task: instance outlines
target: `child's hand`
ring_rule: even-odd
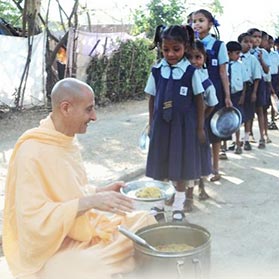
[[[228,109],[228,107],[232,107],[233,106],[231,101],[230,97],[226,97],[225,100],[225,105]]]

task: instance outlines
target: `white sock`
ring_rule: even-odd
[[[178,210],[183,211],[184,207],[184,203],[186,199],[185,192],[180,192],[176,191],[173,204],[172,207],[172,211]]]
[[[249,135],[250,133],[249,132],[245,132],[245,136],[244,141],[249,141]]]
[[[162,210],[164,207],[164,201],[162,200],[158,201],[153,203],[154,207],[158,207],[157,208]]]

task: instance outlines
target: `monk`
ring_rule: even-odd
[[[56,84],[51,93],[51,99],[52,111],[46,119],[41,120],[39,127],[26,131],[18,140],[15,146],[10,160],[6,184],[3,230],[3,250],[13,276],[19,279],[76,279],[109,278],[132,271],[135,266],[133,255],[133,243],[117,231],[117,226],[122,225],[134,231],[142,227],[155,223],[154,217],[144,211],[133,211],[132,200],[118,192],[124,186],[124,182],[116,182],[105,187],[95,187],[89,185],[76,140],[75,135],[85,133],[89,122],[96,120],[96,115],[93,90],[85,83],[73,78],[65,78]]]

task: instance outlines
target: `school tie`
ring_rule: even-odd
[[[172,98],[174,86],[173,73],[173,67],[170,67],[170,74],[166,87],[165,95],[164,99],[163,108],[163,118],[166,122],[170,122],[172,118]]]
[[[232,64],[230,61],[228,67],[228,73],[229,83],[230,93],[231,91],[231,84],[232,80],[231,73],[231,68]]]

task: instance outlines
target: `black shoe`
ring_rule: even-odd
[[[153,207],[152,209],[151,207],[151,211],[155,212],[154,216],[157,221],[157,222],[161,223],[159,222],[166,222],[165,215],[165,210],[163,209],[161,209],[157,207]]]
[[[267,146],[265,146],[265,141],[266,140],[263,139],[259,140],[259,144],[258,147],[259,149],[263,149]]]
[[[233,151],[235,150],[235,144],[236,146],[235,142],[231,142],[233,143],[228,147],[228,150]]]
[[[268,124],[268,129],[271,130],[278,130],[278,128],[275,122],[273,120],[272,122]]]
[[[252,149],[251,145],[249,141],[245,141],[244,146],[244,150],[248,151],[252,150]]]
[[[185,215],[183,211],[179,210],[176,210],[172,212],[172,221],[175,222],[183,222],[185,218]]]

